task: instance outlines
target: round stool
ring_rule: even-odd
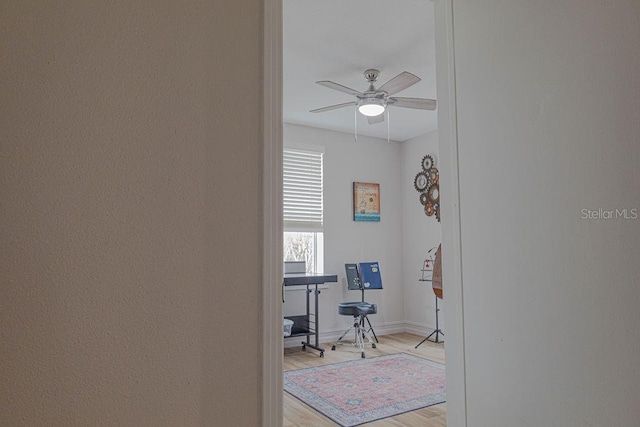
[[[365,359],[365,346],[364,339],[365,337],[374,349],[376,345],[371,338],[369,333],[364,326],[364,321],[367,315],[377,313],[377,305],[359,301],[356,302],[346,302],[338,304],[338,311],[340,315],[353,316],[353,323],[342,335],[332,347],[332,351],[336,349],[336,344],[343,344],[342,339],[349,331],[354,330],[355,332],[355,341],[353,345],[361,349],[361,357]]]

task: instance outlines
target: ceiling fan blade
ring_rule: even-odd
[[[367,116],[368,123],[370,124],[370,125],[384,122],[384,113],[383,113],[376,116]]]
[[[339,84],[331,81],[317,81],[316,83],[318,84],[326,87],[332,89],[345,93],[357,96],[360,95],[364,95],[360,92],[355,90]]]
[[[393,78],[387,82],[381,87],[377,90],[386,92],[388,95],[392,95],[405,89],[406,89],[422,80],[411,73],[404,71]]]
[[[395,106],[407,108],[427,110],[435,110],[436,106],[436,100],[430,99],[419,98],[399,97],[393,97],[388,99],[388,104]]]
[[[349,102],[347,103],[338,104],[311,110],[309,111],[313,113],[318,113],[337,109],[355,105],[357,103],[353,102]]]

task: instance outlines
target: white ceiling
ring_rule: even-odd
[[[350,133],[354,132],[354,106],[322,113],[310,113],[308,110],[356,100],[353,96],[317,85],[316,81],[329,80],[360,91],[365,91],[368,85],[362,73],[371,67],[381,71],[376,88],[403,71],[409,71],[423,80],[396,96],[436,99],[434,25],[433,3],[427,0],[284,0],[283,114],[285,122]],[[392,140],[402,141],[437,129],[436,112],[395,107],[390,107],[390,136]],[[358,113],[358,134],[387,139],[387,122],[369,125],[364,117]]]

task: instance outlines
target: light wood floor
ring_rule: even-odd
[[[366,358],[403,352],[426,358],[444,364],[444,343],[435,344],[428,341],[422,344],[418,349],[413,349],[424,337],[406,333],[378,336],[379,342],[376,349],[371,349],[369,345],[366,350]],[[311,348],[303,352],[300,347],[284,349],[284,371],[318,366],[351,360],[360,359],[360,350],[350,345],[338,346],[335,351],[330,351],[331,343],[320,344],[326,350],[323,358],[318,357],[319,353]],[[369,423],[364,425],[377,427],[392,426],[446,427],[446,403],[426,408]],[[321,414],[285,392],[284,397],[284,427],[335,426],[335,423]]]

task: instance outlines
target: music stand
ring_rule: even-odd
[[[382,289],[382,284],[380,278],[378,263],[360,263],[360,269],[357,264],[345,264],[348,290],[361,290],[361,301],[365,303],[365,289]],[[366,318],[368,326],[368,332],[372,333],[377,344],[379,342],[370,321],[367,316],[364,316],[361,322],[363,329],[365,328],[364,322]],[[367,278],[363,279],[362,271],[367,271]],[[377,273],[377,279],[372,277]],[[374,274],[371,269],[376,269]],[[373,281],[375,287],[371,286]]]
[[[365,289],[383,289],[381,276],[378,262],[360,262],[359,267],[363,299],[364,301],[364,293]],[[368,331],[372,333],[376,342],[379,342],[368,317],[366,317],[369,327]]]
[[[439,326],[439,314],[438,299],[443,299],[442,282],[442,274],[441,251],[441,246],[440,244],[436,252],[431,282],[432,282],[432,288],[435,295],[436,309],[436,329],[418,344],[415,347],[416,349],[423,343],[428,340],[437,344],[443,342],[443,341],[439,339],[439,335],[445,336]],[[428,339],[435,335],[435,339],[433,340]],[[423,279],[424,281],[428,281],[428,279]]]

